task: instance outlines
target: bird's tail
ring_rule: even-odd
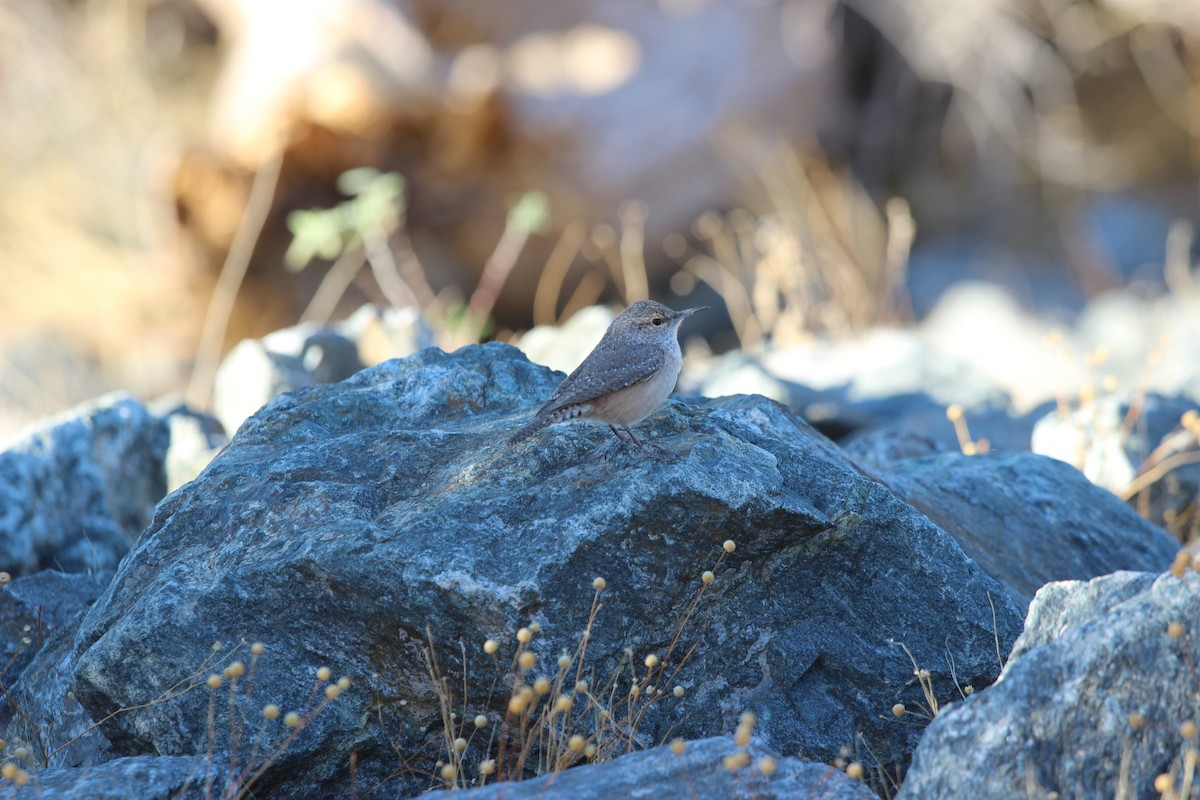
[[[525,439],[550,424],[553,420],[549,416],[535,415],[534,418],[511,435],[507,441],[508,444],[515,444]]]

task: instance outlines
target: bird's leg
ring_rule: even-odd
[[[629,440],[638,446],[644,455],[663,460],[668,458],[667,452],[657,445],[651,443],[647,443],[638,438],[628,426],[622,426],[629,437]]]

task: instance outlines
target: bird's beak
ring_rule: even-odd
[[[685,318],[699,311],[707,310],[710,308],[706,306],[700,306],[687,309],[676,312],[676,317]]]

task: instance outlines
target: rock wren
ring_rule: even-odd
[[[682,356],[677,337],[678,328],[687,317],[705,307],[674,311],[657,302],[642,299],[632,304],[613,321],[596,347],[556,390],[530,421],[509,439],[510,443],[517,442],[550,425],[575,419],[608,425],[619,440],[643,444],[629,428],[652,414],[673,390],[682,365]]]

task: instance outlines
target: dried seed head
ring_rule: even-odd
[[[592,583],[593,587],[597,592],[602,591],[606,588],[606,580],[601,577],[596,577]]]
[[[579,680],[575,685],[575,691],[582,693],[587,693],[589,686],[587,680]]]
[[[531,641],[533,633],[528,627],[522,627],[517,632],[516,637],[519,643],[525,644]]]
[[[1154,790],[1163,795],[1167,795],[1173,789],[1173,782],[1171,776],[1165,773],[1157,776],[1154,781]]]
[[[328,699],[333,700],[337,699],[340,695],[342,689],[336,684],[330,684],[325,689],[325,694]]]
[[[892,711],[893,715],[897,717],[902,717],[906,713],[906,709],[904,704],[900,703],[893,704]]]
[[[748,746],[751,736],[751,728],[743,725],[739,725],[735,733],[734,740],[736,745],[740,747],[744,747]]]
[[[631,698],[635,698],[639,696],[641,692],[640,686],[636,685],[632,685],[629,691],[629,695]]]
[[[509,699],[508,710],[511,714],[519,715],[524,713],[528,706],[528,701],[521,695],[516,695]]]
[[[518,661],[519,664],[522,669],[530,669],[536,664],[536,654],[531,651],[525,651],[520,654]]]
[[[726,540],[723,544],[723,549],[728,553],[733,553],[736,549],[736,543],[732,540]]]
[[[862,778],[864,770],[860,762],[850,762],[846,768],[846,773],[848,777],[855,780],[859,780]]]
[[[559,713],[564,713],[570,710],[573,704],[573,700],[570,696],[564,695],[560,695],[555,702],[555,711]]]
[[[533,685],[533,689],[536,694],[540,696],[543,696],[549,693],[551,687],[551,683],[546,677],[541,677],[536,680]]]
[[[650,654],[645,657],[644,662],[645,666],[649,669],[652,669],[659,664],[659,659],[657,655],[653,654]]]
[[[20,786],[27,784],[29,780],[29,773],[22,769],[18,769],[12,781],[17,785]]]
[[[682,698],[685,694],[685,689],[680,685],[676,685],[672,690],[673,695],[677,698]]]
[[[536,634],[540,632],[542,628],[541,624],[538,622],[532,622],[529,626],[530,631],[534,634]]]
[[[584,750],[586,743],[586,741],[582,735],[576,734],[571,736],[568,742],[568,749],[574,752],[580,752]]]
[[[776,760],[770,756],[765,756],[760,759],[758,766],[761,773],[768,776],[772,775],[776,770]]]
[[[293,711],[286,714],[284,718],[284,725],[291,728],[297,727],[301,720],[300,715],[296,712]]]
[[[18,771],[18,767],[14,762],[8,761],[3,764],[0,768],[0,777],[10,780],[14,779]]]
[[[1135,729],[1141,728],[1145,721],[1143,715],[1139,712],[1131,712],[1128,717],[1128,724]]]
[[[1168,624],[1167,631],[1168,635],[1174,638],[1179,638],[1183,636],[1184,631],[1184,627],[1181,622],[1173,621]]]
[[[251,645],[250,651],[253,655],[258,656],[262,655],[265,650],[264,644],[260,642],[256,642]]]
[[[749,761],[749,755],[744,751],[740,751],[725,756],[723,759],[723,766],[728,771],[735,771],[747,765]]]
[[[557,661],[558,668],[563,670],[567,669],[571,665],[571,661],[570,657],[564,654],[559,657]]]
[[[497,641],[489,639],[484,642],[483,647],[484,652],[489,655],[494,654],[498,651],[499,645]]]
[[[229,680],[234,680],[242,676],[245,672],[245,667],[242,661],[234,661],[227,666],[224,671],[225,678]]]
[[[342,690],[346,690],[351,686],[351,682],[349,678],[345,676],[343,676],[338,679],[337,684]]]
[[[323,666],[316,671],[316,676],[318,680],[323,681],[328,681],[331,676],[331,670],[327,667]]]
[[[222,683],[222,679],[220,675],[216,674],[212,674],[206,679],[206,684],[209,688],[214,689],[219,688]]]
[[[495,760],[489,759],[480,763],[479,768],[480,774],[486,776],[493,774],[495,770]]]
[[[946,410],[946,418],[953,422],[959,420],[963,417],[963,410],[960,404],[950,404]]]
[[[212,648],[213,651],[216,652],[222,650],[223,644],[219,639],[213,643]]]
[[[278,718],[280,710],[277,704],[269,704],[264,707],[262,712],[264,717],[269,720],[274,720]]]
[[[670,743],[670,749],[673,754],[677,756],[682,756],[686,750],[686,743],[683,738],[675,737]]]
[[[467,747],[467,742],[465,738],[460,737],[455,739],[453,745],[455,750],[460,753],[464,751]]]
[[[739,721],[741,725],[748,727],[752,727],[757,721],[755,713],[751,711],[745,711],[740,716]]]
[[[584,749],[584,754],[585,758],[590,759],[594,758],[597,751],[596,745],[589,743]]]
[[[701,578],[702,582],[706,585],[710,584],[714,581],[715,577],[714,572],[705,570],[702,574]]]
[[[1191,720],[1187,720],[1180,724],[1179,730],[1180,735],[1186,738],[1192,738],[1196,736],[1198,732],[1197,722]]]
[[[474,724],[477,729],[481,729],[486,727],[488,723],[488,719],[486,715],[480,714],[474,718]]]
[[[457,768],[452,764],[446,764],[441,767],[440,774],[444,781],[451,782],[457,778]]]

